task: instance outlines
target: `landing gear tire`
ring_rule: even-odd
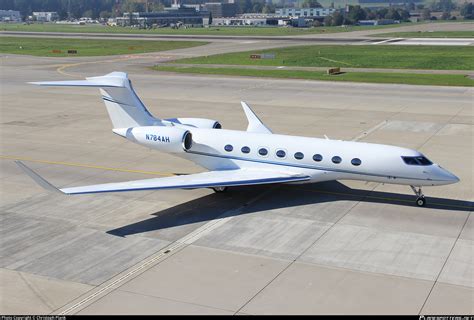
[[[215,193],[222,193],[227,191],[227,187],[215,187],[211,188],[213,189]]]
[[[416,205],[420,207],[424,207],[426,204],[426,199],[423,197],[418,197],[416,201]]]
[[[424,207],[426,204],[426,200],[422,192],[421,187],[418,187],[418,189],[415,187],[414,186],[410,186],[414,192],[417,197],[416,201],[416,205],[420,207]]]

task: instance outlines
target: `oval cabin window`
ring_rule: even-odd
[[[277,157],[282,158],[284,158],[286,156],[286,152],[283,150],[278,150],[276,153]]]
[[[268,154],[268,150],[264,148],[260,148],[258,152],[261,156],[266,156]]]
[[[241,148],[241,152],[247,154],[250,152],[250,148],[246,146],[245,146]]]
[[[300,160],[304,158],[304,154],[300,152],[298,152],[294,154],[295,159]]]
[[[224,147],[225,151],[229,152],[233,151],[233,146],[229,144]]]
[[[336,164],[342,163],[340,162],[342,161],[341,157],[337,156],[335,156],[332,158],[332,162]]]
[[[318,154],[316,154],[313,156],[313,160],[317,162],[323,161],[321,160],[323,159],[322,155]]]
[[[361,160],[359,158],[355,158],[351,160],[351,164],[355,166],[357,166],[361,165]]]

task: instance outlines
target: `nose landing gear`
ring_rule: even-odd
[[[412,186],[410,186],[414,192],[417,197],[416,201],[416,205],[420,207],[424,207],[426,204],[426,200],[424,194],[422,193],[421,186],[420,188],[419,186],[417,190],[416,187]]]

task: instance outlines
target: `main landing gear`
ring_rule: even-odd
[[[223,186],[221,187],[215,187],[211,188],[215,191],[214,192],[218,193],[222,193],[226,191],[227,191],[227,187]]]
[[[426,201],[425,197],[422,192],[421,187],[420,188],[419,186],[417,190],[416,187],[412,186],[410,186],[414,192],[417,197],[416,201],[416,205],[420,207],[424,207],[426,205]]]

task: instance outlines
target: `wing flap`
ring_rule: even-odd
[[[113,192],[170,189],[187,189],[249,185],[284,183],[310,180],[310,176],[272,171],[242,169],[219,171],[213,171],[194,174],[168,177],[139,180],[115,183],[110,183],[66,188],[58,189],[25,165],[19,161],[15,162],[36,182],[45,189],[52,191],[59,191],[65,194],[83,194]]]

